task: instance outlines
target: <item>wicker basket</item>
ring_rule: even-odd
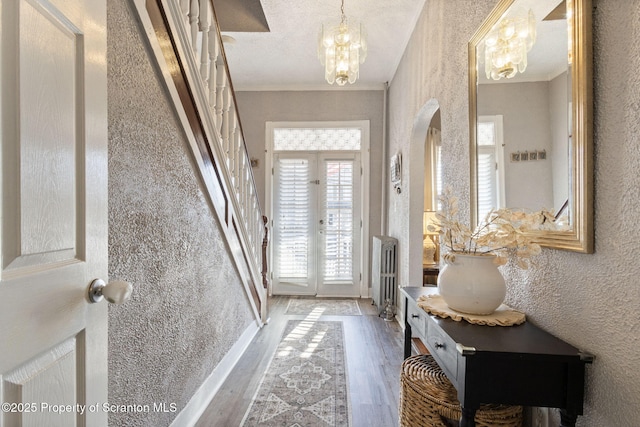
[[[461,416],[461,409],[457,396],[457,392],[431,355],[419,355],[407,358],[402,365],[399,415],[401,427],[447,427],[456,425]],[[480,407],[475,416],[476,427],[522,427],[522,406],[514,406],[487,404]]]

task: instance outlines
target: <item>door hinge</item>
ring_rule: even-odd
[[[272,166],[272,175],[274,175],[274,169]]]

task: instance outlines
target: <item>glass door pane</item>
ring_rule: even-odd
[[[315,267],[316,248],[315,239],[315,219],[313,214],[317,190],[317,185],[312,178],[315,174],[315,155],[310,155],[298,152],[295,156],[282,154],[275,156],[274,169],[274,205],[275,209],[274,226],[274,292],[292,294],[316,294]]]
[[[319,293],[328,296],[359,295],[360,265],[359,249],[360,235],[360,172],[359,155],[350,153],[340,153],[338,154],[321,154],[319,161],[322,174],[320,181],[320,216],[319,227],[320,246],[322,250],[318,261],[321,269],[320,274]]]

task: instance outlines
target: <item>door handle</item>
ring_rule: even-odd
[[[117,281],[112,281],[107,284],[101,279],[94,279],[91,283],[88,290],[88,295],[90,303],[97,303],[102,301],[103,297],[110,303],[117,304],[121,304],[128,300],[132,292],[132,285],[128,282],[116,280]]]

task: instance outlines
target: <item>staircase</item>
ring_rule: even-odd
[[[191,146],[197,168],[205,185],[212,207],[220,221],[232,255],[259,324],[263,324],[267,318],[267,275],[266,271],[267,221],[260,206],[235,100],[235,95],[229,73],[212,0],[134,0],[154,53]]]

